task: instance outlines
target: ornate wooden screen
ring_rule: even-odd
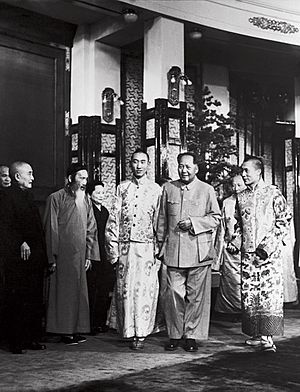
[[[116,185],[118,185],[121,179],[121,164],[124,150],[122,147],[122,136],[121,122],[118,118],[115,125],[101,123],[101,116],[80,116],[78,123],[71,126],[70,145],[70,162],[74,163],[78,162],[87,166],[89,174],[89,178],[100,180],[106,184],[107,194],[107,201],[105,204],[109,207],[111,197],[115,192]]]
[[[142,132],[142,147],[147,150],[151,161],[149,176],[156,181],[163,177],[170,177],[175,180],[178,176],[177,171],[177,163],[176,158],[178,154],[186,149],[186,103],[180,101],[179,108],[169,107],[167,99],[156,99],[154,108],[147,109],[147,103],[142,103],[142,124],[141,128]]]

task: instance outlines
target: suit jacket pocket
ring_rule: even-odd
[[[179,215],[180,211],[180,202],[178,201],[172,200],[168,200],[168,213],[171,215]]]
[[[213,241],[211,240],[203,242],[204,241],[200,242],[198,237],[198,241],[199,257],[200,263],[204,261],[213,260],[216,256]]]

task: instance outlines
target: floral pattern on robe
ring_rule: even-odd
[[[268,186],[261,180],[253,189],[247,188],[238,195],[238,212],[242,229],[242,331],[250,336],[269,335],[283,335],[283,283],[281,250],[282,240],[286,236],[291,218],[291,213],[287,207],[286,200],[276,186]],[[263,249],[268,255],[267,259],[263,261],[256,256],[254,251],[258,248]]]
[[[158,272],[160,264],[156,259],[156,235],[155,231],[161,190],[159,186],[145,177],[138,180],[134,176],[131,180],[122,182],[118,187],[116,195],[110,213],[106,228],[106,246],[108,259],[113,263],[117,262],[117,279],[108,322],[111,328],[115,328],[126,338],[135,336],[144,337],[151,333],[154,326],[159,287],[158,282]]]

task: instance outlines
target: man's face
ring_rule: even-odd
[[[32,167],[28,164],[24,164],[18,168],[18,172],[15,174],[15,178],[20,188],[25,189],[30,189],[32,188],[32,184],[34,180],[33,171]]]
[[[232,185],[234,193],[239,193],[245,189],[246,187],[246,186],[243,179],[241,175],[236,175],[238,176],[233,177],[232,181]]]
[[[198,166],[193,161],[193,157],[188,155],[183,155],[185,156],[182,156],[178,165],[178,172],[180,179],[183,183],[188,184],[192,182],[195,178],[195,177],[198,172]]]
[[[261,177],[261,170],[256,168],[255,165],[255,163],[251,160],[248,161],[243,163],[242,166],[242,177],[246,186],[250,186],[254,185],[258,183]]]
[[[133,174],[136,178],[140,178],[144,176],[146,173],[148,168],[148,164],[149,164],[147,155],[145,153],[139,152],[140,153],[136,153],[132,156],[131,163],[131,167]]]
[[[88,177],[88,172],[85,170],[79,170],[76,174],[74,180],[75,189],[76,188],[84,191],[86,188]]]
[[[9,168],[4,166],[1,166],[0,169],[0,189],[1,187],[5,188],[10,186],[11,184],[11,179],[9,175]]]
[[[96,185],[94,190],[91,195],[91,198],[94,203],[98,205],[102,205],[105,195],[105,189],[104,187],[100,185]]]

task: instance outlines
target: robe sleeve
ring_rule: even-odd
[[[157,233],[158,221],[159,212],[161,197],[161,189],[159,189],[157,193],[157,195],[154,206],[153,223],[154,240],[155,250],[155,255],[157,255],[159,253],[160,247],[157,237]]]
[[[234,218],[236,219],[236,223],[234,229],[234,235],[230,242],[240,251],[242,247],[242,222],[239,205],[238,202],[238,196],[237,198],[235,208]]]
[[[292,218],[292,213],[288,207],[285,199],[279,190],[277,190],[273,201],[273,207],[275,218],[275,223],[273,226],[272,230],[268,232],[261,242],[257,247],[257,248],[261,249],[266,252],[269,257],[278,247],[278,244],[282,243],[283,239],[287,236],[290,228],[290,222]]]
[[[50,264],[56,263],[58,252],[59,243],[58,232],[58,223],[59,205],[59,201],[55,195],[50,195],[47,200],[46,205],[44,219],[44,226],[46,242],[46,246],[49,265]]]
[[[209,232],[216,228],[220,224],[221,214],[217,200],[214,190],[211,186],[208,192],[207,203],[206,214],[203,216],[189,216],[192,224],[191,234],[198,235],[202,233]]]
[[[225,209],[223,208],[222,212],[222,216],[220,224],[217,229],[215,239],[215,249],[216,255],[212,264],[212,269],[217,271],[220,270],[220,266],[223,264],[223,252],[225,244],[225,231],[226,233],[225,226]]]
[[[88,202],[87,220],[86,241],[86,259],[89,259],[95,261],[99,261],[100,259],[99,246],[98,241],[98,237],[97,226],[91,202],[89,200]]]
[[[105,236],[106,241],[105,242],[105,248],[107,256],[108,261],[113,264],[117,262],[119,257],[119,231],[121,216],[122,198],[121,193],[120,186],[117,186],[117,191],[112,203],[112,208],[111,208],[106,227]]]
[[[160,206],[158,212],[157,220],[156,225],[156,236],[158,243],[160,255],[159,253],[160,258],[163,254],[163,244],[165,243],[166,239],[166,235],[168,227],[167,208],[167,190],[165,186],[163,186],[162,196],[160,198]]]

